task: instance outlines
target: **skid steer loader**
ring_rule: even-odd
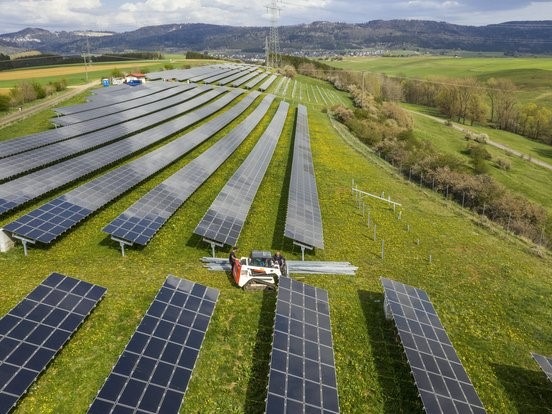
[[[277,286],[279,278],[286,275],[285,263],[281,270],[279,265],[272,260],[271,252],[267,251],[254,250],[249,257],[242,257],[233,265],[233,277],[237,285],[245,290],[262,290],[266,289],[275,290]]]

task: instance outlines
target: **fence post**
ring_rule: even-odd
[[[384,239],[382,239],[381,252],[381,257],[383,261],[384,258]]]

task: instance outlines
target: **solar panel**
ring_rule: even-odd
[[[246,83],[244,87],[247,89],[251,89],[252,88],[257,84],[263,80],[268,76],[268,73],[264,72],[265,73],[262,73],[258,76],[252,79],[247,83]]]
[[[225,107],[242,93],[237,91],[228,94],[213,102],[183,116],[120,141],[115,142],[91,152],[72,158],[21,177],[0,185],[0,214],[7,212],[50,191],[76,180],[126,157],[147,147],[163,140],[171,135],[179,132]],[[222,93],[225,89],[221,87],[218,91]]]
[[[241,66],[232,66],[230,71],[223,70],[219,71],[213,76],[203,79],[203,82],[208,83],[214,83],[220,81],[243,71],[243,67]],[[224,82],[222,83],[226,83],[228,82]]]
[[[116,104],[121,102],[135,100],[146,96],[155,94],[164,90],[178,86],[175,84],[169,84],[157,82],[149,83],[141,88],[130,88],[126,85],[120,85],[93,91],[93,94],[89,97],[89,101],[85,103],[56,108],[53,110],[60,115],[70,115],[99,108],[105,106]]]
[[[80,186],[61,196],[54,199],[14,221],[4,226],[4,230],[11,232],[15,236],[23,239],[45,243],[50,243],[58,237],[107,203],[114,199],[179,158],[226,126],[250,106],[253,99],[246,98],[221,115],[179,138],[141,157]],[[230,93],[238,93],[242,90],[236,89]]]
[[[0,142],[0,158],[9,156],[40,147],[48,145],[94,131],[102,130],[108,127],[161,110],[169,106],[177,104],[184,100],[178,97],[172,97],[165,100],[147,105],[131,110],[118,113],[99,119],[94,119],[61,128],[45,131],[5,141]]]
[[[452,344],[442,325],[436,312],[426,292],[408,285],[385,278],[381,278],[384,291],[386,312],[390,312],[394,320],[424,406],[426,413],[485,413],[485,409],[460,361]]]
[[[35,169],[106,144],[129,135],[137,133],[153,126],[161,124],[186,112],[202,105],[223,93],[222,89],[212,90],[203,94],[212,87],[208,86],[201,86],[182,94],[176,99],[167,99],[165,104],[159,102],[155,103],[157,108],[166,105],[170,107],[124,122],[114,125],[104,129],[98,130],[69,139],[14,155],[4,159],[0,165],[0,180],[8,179]]]
[[[322,223],[320,208],[310,144],[310,139],[306,106],[298,105],[297,118],[289,194],[284,235],[289,238],[305,246],[323,248],[324,246]]]
[[[154,188],[111,222],[102,230],[115,238],[131,243],[146,245],[160,228],[174,213],[218,168],[237,148],[258,124],[266,113],[275,97],[271,95],[267,95],[258,107],[241,123],[226,136],[180,170]]]
[[[104,295],[106,288],[56,273],[52,273],[7,314],[0,319],[0,413],[8,413],[15,405],[78,328]]]
[[[84,111],[74,114],[51,119],[53,123],[59,126],[65,126],[90,120],[100,118],[104,118],[111,115],[133,109],[133,111],[128,114],[136,118],[142,115],[143,107],[161,101],[167,102],[167,107],[173,104],[172,101],[167,101],[167,99],[172,97],[176,98],[180,98],[179,94],[196,87],[194,84],[189,84],[185,85],[178,85],[172,88],[168,88],[157,93],[130,100],[126,100],[91,110]],[[180,102],[188,98],[177,100],[174,102]]]
[[[254,70],[244,76],[241,77],[232,82],[231,86],[236,87],[237,87],[258,76],[260,72],[258,70],[252,69]]]
[[[90,407],[88,413],[93,414],[124,413],[129,412],[170,414],[179,412],[182,402],[219,295],[219,290],[169,275],[153,301]]]
[[[533,353],[532,354],[532,355],[535,360],[539,365],[550,381],[552,381],[552,358],[543,356]]]
[[[277,77],[277,75],[273,74],[259,87],[259,90],[264,92],[265,91],[268,89]]]
[[[330,312],[327,291],[284,277],[279,279],[275,318],[266,407],[266,414],[293,413],[339,413],[339,403],[330,320]]]
[[[255,68],[240,68],[238,72],[219,80],[217,84],[224,85],[225,85],[242,78],[251,72],[255,70]]]
[[[267,169],[280,136],[288,113],[289,105],[285,102],[281,102],[277,112],[266,130],[246,159],[221,191],[195,229],[194,233],[220,243],[231,245],[235,245],[238,239],[255,196]]]

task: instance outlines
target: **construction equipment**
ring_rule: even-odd
[[[245,290],[262,290],[266,289],[275,290],[280,277],[286,276],[286,268],[285,264],[280,268],[279,264],[272,260],[271,252],[267,251],[254,250],[249,257],[242,257],[235,261],[232,271],[233,277],[237,285]]]

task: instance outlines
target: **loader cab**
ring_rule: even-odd
[[[249,258],[249,265],[253,266],[268,267],[272,267],[273,265],[271,252],[269,251],[253,250]]]

